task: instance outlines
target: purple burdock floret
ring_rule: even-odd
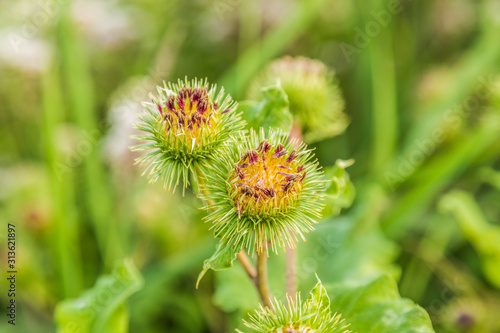
[[[246,157],[248,157],[249,162],[251,165],[256,163],[258,160],[259,156],[257,152],[258,151],[252,150],[246,153]]]
[[[181,88],[179,91],[179,96],[184,99],[188,96],[188,94],[191,90],[188,88]]]
[[[289,175],[288,175],[286,179],[286,181],[291,182],[295,182],[300,178],[303,176],[299,173],[294,173]]]
[[[266,153],[270,150],[272,146],[271,145],[267,140],[263,140],[259,145],[257,149],[257,151],[260,151],[265,154]]]
[[[177,104],[180,110],[184,113],[184,109],[185,105],[184,99],[180,93],[179,94],[177,98]]]
[[[278,158],[286,154],[287,153],[282,144],[278,144],[275,150],[275,152],[273,156],[274,158]]]
[[[207,100],[201,99],[197,106],[197,111],[201,114],[203,115],[207,110],[208,106]]]
[[[164,117],[162,118],[166,121],[171,125],[172,124],[174,119],[173,118],[172,114],[166,113]]]
[[[293,188],[294,182],[287,182],[282,184],[282,190],[285,192],[287,192]]]
[[[304,171],[302,174],[301,178],[300,179],[301,184],[304,180],[307,174],[307,171]]]
[[[266,197],[271,198],[275,196],[276,194],[275,190],[272,188],[267,188],[265,187],[261,189],[261,191]]]
[[[296,150],[293,150],[290,154],[288,158],[286,160],[287,163],[291,163],[298,155],[297,156]]]
[[[190,99],[192,103],[197,102],[199,101],[202,95],[202,91],[199,89],[195,89],[192,94],[191,93]]]
[[[237,175],[240,179],[245,179],[245,175],[243,171],[240,166],[236,165],[235,166],[235,171]]]
[[[167,109],[172,112],[175,111],[175,98],[174,96],[170,96],[167,98],[166,105]]]

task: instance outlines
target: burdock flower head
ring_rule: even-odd
[[[343,111],[345,104],[334,73],[325,66],[322,62],[302,57],[295,58],[285,57],[271,63],[255,81],[250,87],[249,94],[250,99],[259,99],[261,87],[275,84],[278,79],[289,100],[289,108],[294,117],[295,124],[300,127],[307,142],[316,141],[342,133],[348,124],[347,118]]]
[[[146,110],[136,127],[147,134],[135,137],[147,143],[135,146],[134,150],[152,150],[136,160],[148,165],[144,173],[148,173],[151,182],[162,180],[166,188],[175,190],[182,176],[184,189],[189,183],[190,171],[195,177],[214,161],[218,156],[231,134],[240,130],[244,125],[239,114],[235,113],[237,105],[221,88],[218,92],[215,85],[210,85],[205,81],[196,80],[188,81],[179,80],[177,84],[170,83],[158,88],[158,97],[151,96],[152,101],[144,104]]]
[[[300,293],[296,294],[295,299],[291,297],[287,296],[287,305],[274,298],[270,308],[260,305],[260,309],[255,311],[255,313],[250,315],[250,322],[244,321],[245,325],[254,333],[273,333],[277,332],[290,333],[350,333],[349,324],[345,322],[341,315],[336,313],[332,314],[330,306],[330,301],[325,289],[319,280],[319,282],[310,293],[311,297],[302,304]],[[244,333],[238,330],[236,332]]]
[[[215,236],[234,246],[236,251],[245,246],[250,254],[256,250],[260,253],[269,246],[276,254],[278,248],[287,246],[294,247],[298,237],[304,238],[304,234],[313,229],[314,218],[319,217],[322,206],[324,186],[323,174],[319,171],[317,162],[312,160],[314,156],[303,144],[293,140],[287,142],[287,137],[281,133],[270,129],[267,139],[262,128],[258,134],[251,129],[249,136],[240,135],[234,145],[232,152],[224,157],[222,163],[216,167],[216,173],[208,178],[205,197],[212,212],[205,218],[212,223]]]

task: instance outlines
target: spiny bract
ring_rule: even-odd
[[[212,212],[206,218],[213,226],[215,236],[233,245],[236,251],[245,246],[250,254],[256,249],[259,254],[269,246],[277,254],[277,248],[294,247],[299,237],[305,239],[303,234],[313,230],[314,218],[320,217],[320,213],[323,207],[324,178],[310,150],[306,150],[305,145],[294,140],[289,141],[286,135],[270,129],[267,139],[262,128],[258,134],[251,129],[249,136],[240,135],[235,141],[233,149],[221,159],[222,163],[214,168],[215,174],[209,173],[204,198],[209,203],[208,207]]]
[[[287,295],[287,304],[284,304],[275,298],[271,303],[271,308],[260,305],[260,308],[250,315],[250,322],[244,320],[244,324],[254,333],[350,333],[349,326],[342,317],[341,314],[336,313],[332,314],[330,306],[330,301],[325,289],[318,278],[318,283],[310,293],[311,297],[302,304],[300,293],[296,294],[295,299]],[[243,331],[236,330],[237,332],[244,333]]]
[[[179,183],[182,176],[184,190],[189,183],[189,172],[195,177],[206,170],[219,156],[223,148],[231,135],[243,128],[244,124],[239,113],[236,112],[237,104],[221,89],[217,92],[216,86],[207,84],[209,82],[195,79],[189,82],[186,77],[185,81],[179,80],[177,84],[169,83],[163,87],[158,87],[158,96],[151,96],[151,102],[143,104],[147,108],[136,127],[147,134],[135,138],[147,142],[132,148],[136,150],[151,150],[136,160],[139,163],[148,165],[144,173],[148,173],[151,182],[162,180],[165,188],[175,190]]]

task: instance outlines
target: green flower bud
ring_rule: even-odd
[[[191,81],[183,81],[179,80],[177,84],[170,83],[158,88],[158,96],[151,96],[151,102],[142,104],[147,108],[136,127],[147,134],[140,136],[136,136],[137,139],[146,141],[146,143],[133,147],[134,150],[148,150],[150,151],[136,160],[139,163],[148,165],[144,173],[147,173],[151,182],[162,180],[165,188],[174,190],[179,184],[181,175],[184,189],[188,186],[190,173],[195,177],[216,161],[231,135],[243,128],[244,124],[239,113],[236,112],[237,104],[221,89],[218,93],[215,85],[209,86],[208,82],[195,79]]]
[[[254,333],[350,333],[351,331],[347,329],[349,325],[345,321],[338,313],[331,314],[330,301],[324,287],[318,279],[318,283],[310,293],[311,297],[302,304],[300,293],[296,294],[295,298],[287,296],[287,304],[282,303],[275,298],[271,303],[271,308],[260,305],[259,310],[256,310],[254,314],[250,314],[250,321],[244,321],[245,325]],[[244,333],[243,331],[236,330],[237,332]]]
[[[251,129],[249,136],[240,135],[232,150],[221,159],[221,164],[214,167],[214,173],[209,174],[204,199],[210,203],[208,207],[212,212],[206,218],[213,226],[215,236],[235,246],[237,251],[242,247],[247,248],[249,253],[253,253],[255,249],[260,253],[269,246],[276,254],[278,248],[288,246],[293,248],[299,237],[305,239],[303,234],[313,230],[314,218],[320,217],[320,213],[323,207],[324,191],[324,179],[316,161],[312,161],[314,155],[304,145],[294,140],[287,142],[287,136],[270,128],[267,139],[263,128],[258,134]]]
[[[289,108],[294,117],[294,121],[303,131],[305,141],[312,142],[335,136],[343,132],[349,123],[347,117],[343,112],[345,105],[341,92],[334,74],[322,62],[302,57],[295,58],[285,57],[271,63],[251,85],[249,91],[249,99],[259,100],[260,96],[260,88],[275,84],[278,78],[282,87],[288,96],[289,102]]]

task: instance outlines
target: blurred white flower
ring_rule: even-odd
[[[131,124],[138,122],[138,116],[143,110],[142,101],[148,99],[148,93],[156,88],[154,81],[149,77],[131,78],[121,87],[115,92],[111,99],[111,104],[108,115],[108,120],[110,128],[104,139],[104,157],[111,165],[125,168],[132,167],[134,156],[129,147],[135,143],[131,136],[140,133]]]
[[[24,37],[20,30],[9,29],[0,30],[0,67],[4,65],[15,68],[28,73],[40,73],[48,66],[51,55],[51,45],[45,40],[38,38],[28,38]]]
[[[277,0],[275,1],[269,1],[265,6],[265,10],[262,11],[262,17],[263,25],[266,29],[277,26],[284,22],[291,15],[298,5],[301,5],[297,1],[281,0]]]
[[[76,0],[72,6],[72,15],[74,22],[78,25],[82,32],[86,37],[102,46],[113,48],[118,47],[130,40],[136,38],[136,31],[133,27],[132,21],[128,12],[113,3],[114,1],[91,0]]]

